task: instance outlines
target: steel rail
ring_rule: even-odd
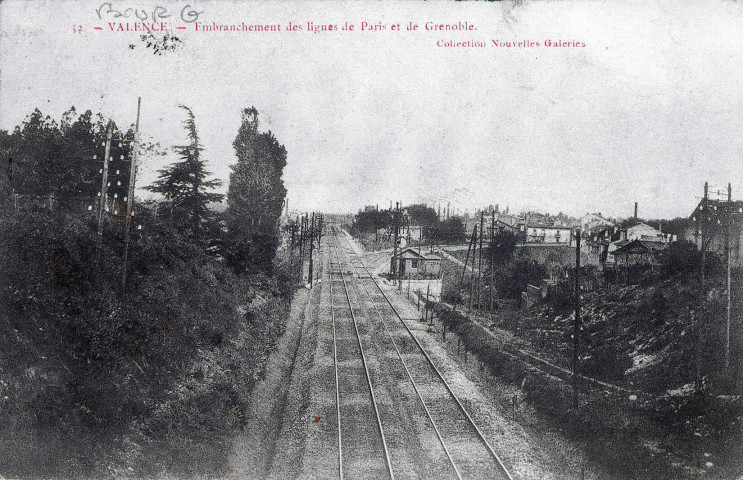
[[[432,416],[428,407],[423,399],[416,383],[393,337],[376,304],[372,300],[372,305],[384,328],[398,356],[412,385],[417,396],[420,401],[441,445],[458,480],[462,480],[461,474],[443,438],[437,425]],[[365,284],[360,283],[371,300],[372,297]]]
[[[359,347],[366,377],[379,430],[384,452],[387,469],[391,480],[395,479],[391,463],[391,459],[388,448],[374,390],[370,375],[366,358],[364,351],[358,326],[348,291],[348,287],[342,269],[339,268],[349,309],[354,326],[356,337]],[[338,266],[340,266],[340,262],[337,251],[339,245],[336,239],[336,252],[334,252]]]
[[[333,356],[335,380],[335,395],[336,405],[337,425],[338,447],[338,457],[339,479],[344,480],[343,467],[342,433],[341,426],[340,403],[339,380],[338,373],[337,346],[334,307],[332,280],[332,263],[329,270],[329,286],[331,313],[333,344]]]
[[[508,470],[505,466],[502,461],[472,418],[432,360],[429,355],[415,336],[385,293],[362,260],[358,261],[367,272],[370,278],[377,287],[384,298],[425,357],[445,386],[450,395],[469,422],[486,448],[508,480],[513,480],[513,478]]]

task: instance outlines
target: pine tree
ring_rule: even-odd
[[[216,179],[205,180],[212,173],[206,170],[206,163],[201,157],[203,147],[200,142],[192,110],[184,105],[178,106],[185,110],[187,115],[184,125],[190,144],[173,147],[182,160],[160,170],[158,180],[146,189],[153,192],[160,193],[170,202],[175,219],[180,220],[181,225],[190,229],[196,235],[201,229],[202,221],[209,216],[208,204],[221,201],[224,195],[206,191],[220,186],[222,182]]]
[[[227,225],[229,233],[230,261],[237,271],[270,270],[279,244],[279,222],[286,193],[282,178],[283,169],[286,165],[286,151],[283,145],[279,144],[271,132],[258,133],[258,111],[252,107],[242,111],[242,124],[233,144],[238,159],[237,163],[231,166],[230,182],[227,196],[228,208],[226,212]]]

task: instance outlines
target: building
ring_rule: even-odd
[[[605,265],[610,267],[618,265],[615,253],[620,249],[627,247],[621,253],[624,262],[629,259],[626,255],[630,254],[642,256],[646,259],[650,257],[648,252],[643,255],[639,252],[644,249],[655,252],[660,249],[665,249],[668,243],[676,240],[676,235],[665,234],[659,230],[642,222],[638,222],[632,226],[625,229],[613,230],[610,237],[612,240],[606,246],[606,252]],[[640,241],[640,244],[635,243],[628,247],[633,241]]]
[[[673,240],[672,236],[668,234],[665,234],[659,230],[642,222],[640,222],[626,229],[625,240],[644,240],[668,243]]]
[[[600,213],[588,213],[580,219],[580,227],[582,232],[593,232],[600,231],[606,228],[615,225],[611,221],[602,217]]]
[[[397,264],[397,273],[401,276],[407,276],[409,273],[412,278],[419,278],[423,277],[436,278],[440,275],[441,258],[435,255],[419,252],[412,248],[405,248],[392,257],[390,265],[391,271],[395,261]]]
[[[621,242],[622,244],[618,246],[612,253],[616,267],[627,267],[635,265],[648,265],[652,266],[660,264],[662,255],[666,252],[669,247],[669,242],[634,239]]]
[[[554,244],[570,245],[572,237],[572,231],[569,227],[551,226],[541,226],[527,225],[525,228],[525,244],[541,243]]]
[[[729,242],[731,265],[743,266],[743,253],[742,249],[743,241],[743,201],[734,201],[730,202],[717,200],[707,199],[708,211],[704,215],[704,200],[701,201],[690,216],[691,224],[686,230],[684,236],[686,240],[692,242],[700,249],[702,244],[702,230],[706,227],[706,237],[707,251],[723,257],[725,255],[726,243]]]

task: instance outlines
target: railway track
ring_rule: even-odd
[[[360,258],[350,263],[356,268],[358,288],[371,300],[372,309],[402,365],[424,410],[432,429],[440,443],[442,451],[441,460],[447,462],[453,477],[460,479],[465,478],[513,479],[511,475],[481,430],[435,364],[430,356]],[[353,311],[348,293],[348,285],[344,276],[343,281],[349,308]],[[336,259],[339,245],[337,237],[340,233],[335,229]],[[391,464],[389,474],[393,476]]]
[[[335,266],[331,264],[328,274],[329,281],[333,346],[333,357],[335,374],[338,458],[338,474],[340,479],[349,478],[394,478],[389,452],[363,345],[342,264],[338,256],[339,245],[336,237],[334,255],[336,259]]]

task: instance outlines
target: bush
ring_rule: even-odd
[[[241,424],[249,390],[262,373],[265,356],[282,328],[288,305],[279,295],[289,292],[281,282],[265,277],[239,277],[203,249],[202,243],[180,233],[170,224],[144,214],[144,230],[133,235],[127,289],[123,296],[120,287],[123,245],[122,230],[116,225],[106,225],[100,268],[96,260],[97,239],[95,222],[84,217],[40,210],[0,218],[0,377],[3,395],[8,397],[0,411],[0,425],[5,433],[0,442],[0,451],[17,453],[4,459],[5,476],[78,476],[105,475],[110,469],[132,467],[135,475],[150,476],[164,473],[213,474],[226,466],[225,437]],[[25,448],[21,450],[10,445],[18,438],[24,438]]]
[[[501,286],[500,290],[503,295],[508,298],[516,299],[520,298],[522,292],[525,291],[528,284],[539,285],[543,279],[547,276],[547,271],[544,266],[528,259],[517,259],[509,264],[503,273],[503,279],[496,283]]]

